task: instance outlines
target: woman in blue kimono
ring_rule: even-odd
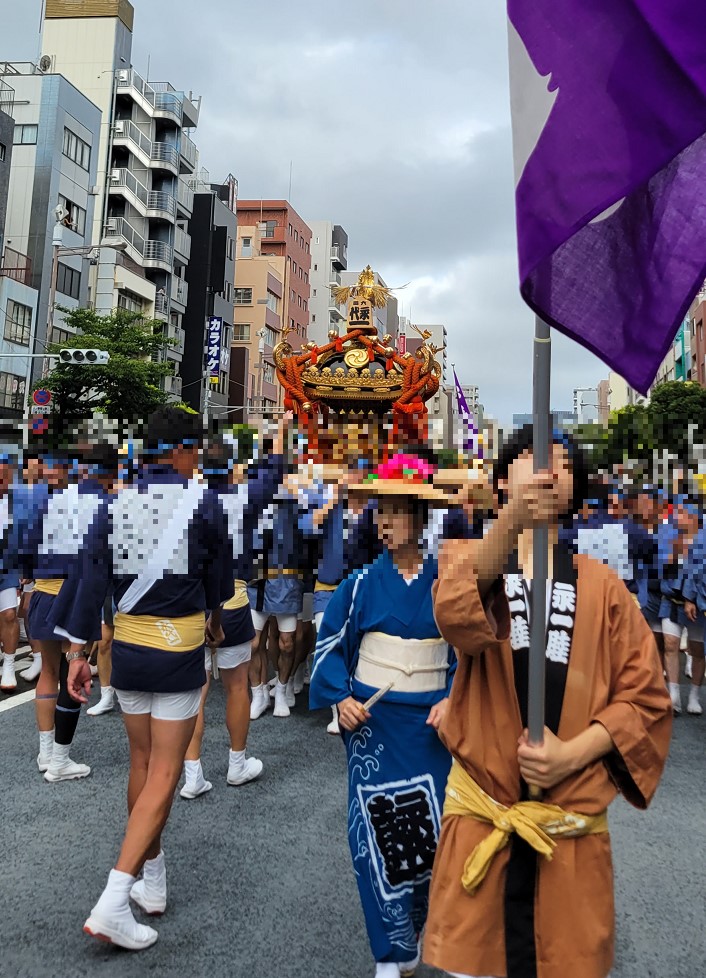
[[[337,705],[348,759],[349,789],[348,839],[371,947],[376,964],[375,978],[396,978],[413,973],[419,959],[419,941],[426,919],[430,878],[439,832],[441,808],[451,759],[436,732],[443,716],[455,666],[454,653],[441,637],[433,617],[432,587],[437,575],[436,559],[425,552],[423,537],[431,503],[447,504],[446,495],[431,483],[434,468],[411,456],[397,455],[348,491],[377,497],[377,525],[383,552],[374,562],[348,576],[336,590],[326,609],[318,639],[310,689],[311,709]],[[367,702],[382,690],[384,695],[372,705]]]

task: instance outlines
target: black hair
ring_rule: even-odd
[[[589,465],[585,454],[573,437],[564,431],[553,431],[551,440],[553,444],[561,445],[565,448],[570,461],[573,484],[572,498],[567,513],[561,514],[561,518],[569,517],[578,512],[587,498],[591,498]],[[526,452],[533,452],[534,431],[532,425],[525,425],[515,431],[503,445],[493,470],[493,486],[502,506],[506,501],[505,494],[498,491],[498,485],[501,480],[507,479],[511,465]]]
[[[201,416],[188,412],[182,408],[166,405],[159,408],[148,417],[145,447],[148,452],[155,455],[165,453],[178,446],[191,444],[200,445],[203,437],[203,425]]]
[[[430,505],[428,501],[417,497],[399,494],[399,496],[383,496],[378,498],[385,499],[395,498],[404,500],[408,509],[417,525],[426,526],[429,520]]]
[[[101,443],[88,446],[80,455],[80,461],[87,465],[94,466],[105,475],[116,475],[118,471],[120,462],[120,457],[117,447],[106,443]]]
[[[202,464],[203,473],[211,486],[222,486],[228,484],[230,480],[230,475],[233,465],[233,448],[220,438],[213,438],[204,446]]]

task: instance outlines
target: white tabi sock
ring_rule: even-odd
[[[200,759],[194,761],[186,760],[184,762],[184,771],[186,783],[190,786],[199,785],[205,780]]]
[[[675,695],[679,695],[681,691],[680,683],[674,683],[670,682],[668,685],[670,694]]]
[[[51,758],[53,752],[55,731],[53,729],[50,731],[39,731],[40,756]]]
[[[130,889],[135,882],[135,877],[127,873],[113,869],[110,873],[106,886],[93,911],[103,916],[111,917],[126,912],[132,916],[129,904]]]
[[[229,770],[234,769],[240,769],[245,765],[246,750],[238,751],[229,750]]]
[[[55,766],[65,764],[69,759],[69,754],[71,745],[61,745],[54,741],[52,752],[52,765]]]
[[[151,886],[157,886],[166,891],[166,869],[164,852],[160,851],[159,855],[153,859],[144,861],[143,870],[143,876],[145,883]]]

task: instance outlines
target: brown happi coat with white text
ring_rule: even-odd
[[[558,737],[568,741],[597,721],[611,734],[616,751],[546,792],[543,800],[572,812],[593,815],[603,812],[619,792],[637,808],[646,809],[656,790],[667,757],[672,723],[672,711],[652,633],[624,583],[600,562],[581,556],[574,559],[578,574],[575,626]],[[444,544],[439,557],[439,578],[435,595],[435,616],[443,637],[458,650],[458,667],[440,736],[455,758],[489,796],[509,807],[520,800],[521,781],[516,753],[522,725],[514,679],[513,654],[509,639],[510,614],[504,590],[494,590],[484,606],[475,584],[474,551],[478,541],[453,540]],[[537,978],[606,978],[612,966],[614,950],[614,906],[610,838],[606,834],[559,840],[551,861],[539,858],[534,914]],[[477,892],[470,896],[460,884],[464,863],[475,847],[493,828],[469,817],[445,816],[434,869],[424,947],[425,962],[446,971],[479,976],[505,977],[504,887],[511,846],[498,853]]]

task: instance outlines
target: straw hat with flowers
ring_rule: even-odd
[[[362,481],[348,485],[349,492],[374,496],[408,496],[443,505],[448,505],[453,499],[442,489],[434,485],[433,480],[436,470],[434,466],[416,456],[398,453],[372,471]]]

